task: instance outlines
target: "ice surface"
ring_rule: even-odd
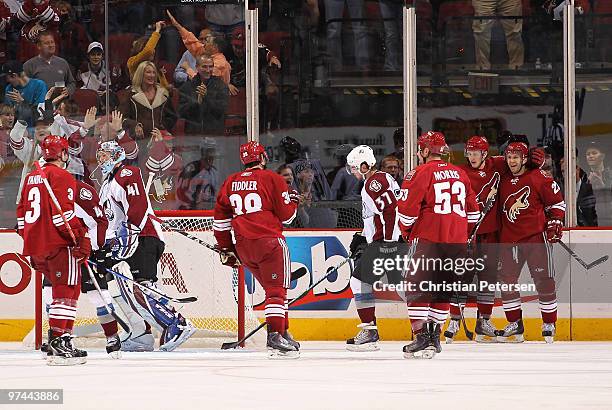
[[[264,352],[242,351],[228,352],[184,349],[169,353],[124,353],[123,360],[113,360],[100,350],[90,350],[89,362],[83,366],[61,367],[48,367],[37,352],[18,350],[15,345],[0,346],[0,388],[64,388],[64,404],[54,407],[64,409],[286,409],[413,409],[417,408],[448,409],[593,409],[612,409],[612,343],[561,342],[550,345],[539,343],[480,345],[473,343],[458,343],[443,346],[443,352],[431,360],[403,360],[401,349],[404,343],[394,342],[382,343],[382,351],[362,353],[348,352],[340,342],[305,342],[302,349],[302,358],[295,360],[269,360]],[[12,405],[0,407],[16,409],[21,407]],[[53,408],[37,404],[36,409]]]

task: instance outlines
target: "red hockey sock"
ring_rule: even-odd
[[[372,322],[376,323],[375,311],[375,307],[367,307],[369,308],[365,308],[357,309],[358,314],[360,319],[362,323],[368,323]]]
[[[116,321],[112,321],[112,322],[105,323],[101,323],[104,333],[107,338],[116,335],[118,332],[118,326]]]
[[[450,306],[450,314],[451,318],[455,319],[459,319],[460,317],[460,310],[459,305],[455,304],[456,303],[451,303]]]
[[[477,306],[479,315],[485,319],[489,319],[492,313],[493,306],[492,302],[491,304],[487,303],[478,303]],[[451,306],[451,312],[452,310],[452,304]]]
[[[413,334],[417,334],[421,332],[423,326],[427,319],[429,311],[429,302],[413,302],[408,304],[408,312],[411,324]]]
[[[286,290],[279,288],[272,288],[267,291],[268,294],[265,303],[265,315],[268,328],[270,332],[278,332],[282,334],[285,332],[286,328],[285,319],[286,315],[285,306],[286,300],[285,300]],[[283,296],[282,291],[285,291]]]

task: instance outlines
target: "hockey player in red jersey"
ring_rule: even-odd
[[[506,162],[512,174],[503,177],[500,185],[499,200],[501,216],[501,224],[500,241],[502,245],[500,259],[501,263],[500,280],[506,284],[516,284],[523,266],[526,262],[537,290],[543,323],[542,334],[547,342],[552,343],[555,332],[555,324],[557,317],[557,306],[552,249],[552,244],[561,239],[565,215],[565,204],[560,188],[556,182],[538,169],[529,170],[525,166],[528,160],[528,149],[526,144],[519,142],[509,143],[505,152]],[[509,323],[503,331],[498,331],[498,342],[523,342],[523,329],[520,293],[516,291],[502,291],[503,306],[506,317]]]
[[[49,187],[57,199],[63,216],[52,201],[52,197],[44,183],[44,177],[36,170],[29,173],[25,179],[17,209],[18,232],[24,239],[23,255],[30,256],[33,267],[44,274],[51,283],[53,300],[49,312],[49,321],[51,330],[48,363],[58,365],[85,364],[87,353],[74,348],[71,341],[71,336],[80,289],[80,276],[79,265],[90,256],[91,245],[84,229],[74,212],[76,188],[75,180],[65,169],[69,158],[68,149],[68,141],[61,137],[52,135],[45,138],[41,145],[43,158],[47,161],[43,168]]]
[[[476,222],[480,214],[469,178],[463,170],[442,160],[442,156],[449,151],[442,133],[429,131],[418,138],[418,156],[421,164],[406,175],[402,185],[402,193],[398,205],[400,228],[404,239],[411,242],[411,258],[427,262],[412,272],[407,272],[407,281],[414,286],[414,291],[409,291],[408,309],[415,341],[403,348],[405,358],[430,358],[441,351],[440,340],[440,327],[445,322],[449,309],[450,293],[446,291],[430,290],[432,285],[454,280],[452,273],[435,266],[429,270],[430,261],[450,259],[458,262],[458,258],[465,257],[464,252],[468,237],[468,226]]]
[[[501,176],[508,172],[504,157],[499,156],[489,157],[489,144],[486,138],[482,136],[473,136],[466,142],[464,152],[467,163],[459,166],[468,174],[480,211],[485,212],[485,207],[489,204],[489,209],[479,227],[472,245],[474,251],[472,255],[485,258],[486,262],[485,269],[471,272],[468,277],[462,279],[470,284],[476,272],[479,280],[494,284],[497,274],[497,254],[495,245],[498,241],[499,222],[497,194]],[[495,326],[490,322],[493,307],[495,294],[486,290],[477,292],[477,319],[475,332],[477,342],[496,342]],[[459,330],[460,310],[459,304],[464,304],[466,300],[466,293],[459,293],[459,300],[452,299],[450,307],[450,323],[444,334],[447,343],[451,343],[454,337]]]
[[[100,200],[109,222],[106,238],[113,246],[114,269],[123,275],[132,278],[143,286],[132,286],[131,282],[117,278],[111,289],[115,300],[127,317],[132,331],[122,342],[122,351],[153,351],[154,341],[151,331],[151,325],[161,332],[160,343],[160,351],[173,351],[195,333],[195,327],[163,299],[161,299],[146,288],[156,288],[158,263],[163,253],[165,246],[160,225],[151,218],[153,212],[139,168],[123,164],[126,151],[115,141],[106,141],[101,144],[97,151],[97,161],[104,177],[100,192]],[[108,261],[98,261],[98,265],[106,265]]]
[[[101,295],[95,287],[84,263],[81,267],[81,292],[87,295],[91,304],[96,308],[96,313],[100,324],[107,339],[106,351],[112,358],[119,358],[118,352],[121,346],[118,334],[117,322],[105,306],[112,306],[112,299],[109,293],[105,270],[93,268],[92,270],[101,289]],[[108,226],[108,221],[101,207],[99,197],[94,188],[82,181],[76,180],[74,212],[77,218],[81,221],[88,233],[90,239],[92,251],[92,257],[95,261],[100,258],[95,256],[102,251]],[[52,303],[51,288],[51,283],[46,277],[43,283],[43,297],[48,311]],[[41,349],[44,353],[48,352],[48,343],[44,343]]]
[[[381,280],[380,276],[374,275],[371,268],[361,257],[367,246],[371,244],[375,246],[385,243],[397,242],[400,237],[397,212],[397,196],[400,191],[398,185],[391,175],[376,169],[376,160],[372,147],[361,145],[354,148],[347,156],[347,164],[350,168],[351,173],[359,180],[364,180],[364,185],[361,191],[362,203],[362,215],[364,223],[364,231],[355,234],[350,246],[351,256],[355,263],[350,282],[357,311],[361,322],[358,326],[361,330],[356,336],[347,340],[347,349],[353,351],[379,350],[378,344],[379,336],[376,321],[375,311],[374,282]],[[390,283],[398,283],[400,278],[388,278]]]
[[[268,328],[267,347],[271,358],[299,357],[299,343],[294,340],[288,331],[289,326],[288,315],[287,290],[290,284],[291,263],[288,246],[282,233],[283,225],[289,225],[296,216],[298,198],[289,192],[286,182],[280,175],[265,169],[268,158],[263,146],[256,142],[250,142],[240,146],[240,158],[246,170],[229,175],[218,192],[214,213],[214,234],[221,253],[221,260],[224,265],[236,267],[241,263],[249,269],[265,290],[265,315]],[[235,246],[232,240],[232,229],[235,237]]]

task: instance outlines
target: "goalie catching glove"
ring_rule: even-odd
[[[237,255],[234,247],[221,247],[217,244],[215,247],[220,256],[220,260],[223,265],[231,267],[236,268],[241,265],[240,261]]]
[[[549,243],[556,243],[560,241],[562,237],[563,222],[557,219],[552,219],[547,221],[546,230],[546,237]]]

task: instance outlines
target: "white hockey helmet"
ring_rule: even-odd
[[[107,175],[114,169],[115,165],[121,162],[126,158],[125,154],[125,150],[115,141],[108,141],[101,143],[96,153],[96,158],[99,159],[99,153],[104,152],[110,154],[110,158],[103,163],[99,163],[103,175]]]
[[[347,164],[351,171],[357,171],[361,173],[361,165],[365,163],[370,169],[376,165],[376,160],[373,149],[366,145],[359,145],[351,150],[347,156]]]

